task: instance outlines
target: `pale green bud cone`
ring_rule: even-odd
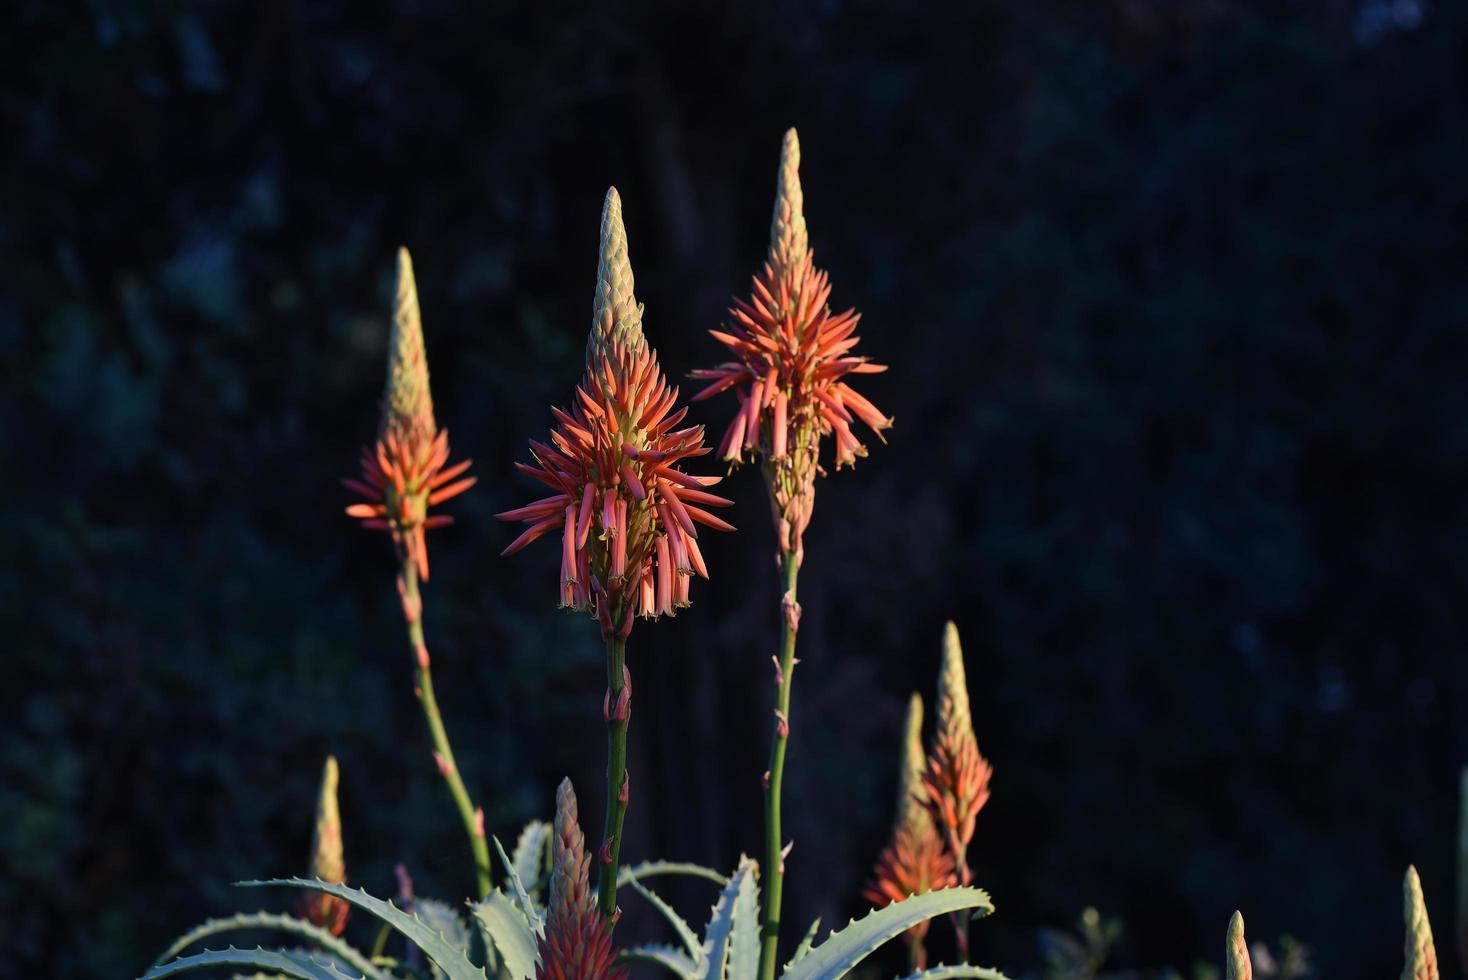
[[[1414,866],[1409,866],[1405,875],[1403,888],[1405,933],[1404,954],[1405,961],[1402,980],[1438,980],[1439,974],[1435,949],[1419,876]]]
[[[777,178],[777,191],[771,226],[770,263],[777,269],[794,267],[804,259],[808,251],[808,235],[803,209],[803,194],[799,176],[800,150],[798,134],[793,127],[785,133]]]
[[[922,777],[926,764],[926,759],[922,740],[923,704],[920,694],[912,693],[910,700],[904,727],[903,763],[899,779],[897,805],[897,825],[913,831],[920,831],[931,826],[931,817],[921,800],[924,795]]]
[[[1244,932],[1244,922],[1240,911],[1235,911],[1229,923],[1226,941],[1226,980],[1252,980],[1252,967]]]
[[[643,308],[634,295],[634,281],[620,199],[616,187],[607,191],[601,219],[599,257],[592,327],[587,349],[588,361],[600,349],[608,348],[616,341],[635,349],[646,344],[642,328]]]
[[[393,433],[400,441],[431,440],[436,434],[436,430],[418,296],[411,258],[406,248],[400,248],[398,254],[393,317],[389,342],[387,375],[383,403],[382,434]]]

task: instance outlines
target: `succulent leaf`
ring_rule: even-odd
[[[674,928],[689,955],[696,963],[701,956],[702,944],[697,935],[688,923],[668,903],[634,878],[630,884],[633,889],[647,900]]]
[[[750,872],[741,878],[735,900],[733,915],[733,925],[730,943],[727,980],[755,980],[759,970],[760,948],[758,865],[750,861]]]
[[[497,837],[491,837],[492,841],[499,857],[506,870],[511,892],[525,917],[532,931],[537,938],[543,938],[545,933],[545,919],[542,911],[529,895],[514,864],[507,854]]]
[[[647,944],[623,950],[619,955],[616,962],[619,966],[642,963],[659,966],[666,969],[685,980],[694,980],[698,972],[698,967],[686,954],[670,946],[657,944]]]
[[[209,950],[150,968],[139,980],[157,980],[193,970],[216,969],[228,967],[261,969],[299,980],[358,980],[353,974],[340,972],[331,962],[324,960],[319,961],[304,953],[260,948],[245,950],[232,947],[222,950]]]
[[[546,858],[552,831],[551,824],[540,820],[533,820],[526,824],[518,836],[512,855],[512,863],[522,882],[527,883],[527,889],[533,897],[538,897],[545,876]]]
[[[784,980],[833,980],[843,976],[880,946],[920,922],[948,913],[969,909],[976,909],[975,918],[993,912],[991,900],[984,890],[970,887],[957,887],[937,890],[896,902],[850,923],[843,929],[832,933],[825,942],[815,947],[784,974]]]
[[[307,921],[288,915],[262,911],[253,913],[244,913],[222,918],[208,920],[176,939],[155,961],[156,966],[177,956],[190,946],[212,936],[227,932],[251,929],[282,932],[315,944],[332,953],[369,980],[386,980],[385,976],[371,965],[370,961],[354,948],[328,930]]]
[[[786,965],[786,969],[803,959],[809,952],[813,945],[821,924],[821,918],[817,917],[812,923],[796,949],[790,960]]]
[[[949,978],[979,978],[979,980],[1008,980],[1005,975],[996,969],[969,965],[940,965],[910,975],[904,980],[949,980]]]
[[[502,966],[514,980],[533,980],[539,959],[536,937],[529,922],[520,907],[502,890],[496,888],[481,902],[471,904],[472,914],[487,944],[491,944],[498,952]]]
[[[635,880],[661,875],[678,874],[706,879],[722,886],[728,883],[729,877],[714,869],[693,863],[664,861],[648,861],[634,866],[627,866],[620,869],[618,877],[619,887]]]
[[[296,878],[238,882],[240,887],[290,887],[318,890],[341,898],[386,923],[422,950],[426,957],[441,968],[450,980],[487,980],[484,970],[469,961],[466,949],[456,947],[443,935],[417,916],[410,916],[390,902],[372,896],[360,889],[354,889],[341,884]]]
[[[729,943],[740,892],[746,880],[752,877],[758,864],[746,856],[742,858],[736,870],[722,891],[713,909],[705,934],[697,976],[702,980],[724,980],[729,951]]]

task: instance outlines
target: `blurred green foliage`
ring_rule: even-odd
[[[973,933],[979,957],[1017,973],[1042,961],[1036,933],[1095,903],[1127,921],[1111,962],[1123,968],[1211,958],[1235,906],[1266,936],[1288,930],[1315,948],[1321,975],[1390,973],[1400,950],[1396,881],[1409,859],[1421,867],[1430,907],[1448,913],[1455,774],[1465,751],[1468,415],[1465,253],[1468,25],[1462,5],[1325,4],[1161,3],[631,5],[576,11],[527,4],[30,2],[5,13],[0,226],[0,622],[6,638],[0,773],[0,975],[115,976],[137,970],[188,923],[242,903],[228,881],[305,870],[314,776],[327,750],[340,756],[348,875],[382,895],[403,860],[425,894],[454,898],[467,889],[467,860],[412,703],[386,544],[340,516],[356,447],[374,434],[393,248],[414,249],[440,418],[482,478],[435,541],[426,618],[449,727],[469,784],[499,829],[546,812],[558,777],[598,784],[601,677],[593,627],[553,612],[553,555],[495,556],[513,534],[490,517],[526,495],[509,465],[571,390],[589,314],[598,206],[608,182],[621,188],[648,332],[674,376],[719,357],[705,335],[762,255],[780,132],[800,125],[811,241],[841,303],[862,308],[866,352],[895,367],[869,394],[899,425],[856,471],[822,483],[803,582],[802,671],[787,784],[790,922],[845,921],[890,820],[891,756],[908,690],[930,690],[944,618],[964,629],[980,740],[997,771],[973,859],[1001,912]],[[725,865],[756,844],[776,611],[767,512],[753,473],[730,480],[742,533],[706,547],[713,578],[676,622],[637,633],[629,853]]]

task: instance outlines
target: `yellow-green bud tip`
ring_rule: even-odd
[[[950,620],[945,627],[939,687],[939,709],[941,721],[945,728],[954,727],[972,733],[972,722],[963,653],[957,628]]]
[[[1403,980],[1438,980],[1439,975],[1435,950],[1420,880],[1415,867],[1408,865],[1403,884],[1405,936]]]
[[[411,257],[406,247],[400,247],[397,255],[393,315],[389,341],[387,375],[383,402],[382,435],[390,431],[402,442],[407,443],[414,439],[433,439],[436,430],[418,296]]]
[[[1244,921],[1240,911],[1235,911],[1229,923],[1226,941],[1226,980],[1252,980],[1252,967],[1244,931]]]
[[[620,198],[615,186],[607,191],[601,217],[598,266],[591,334],[588,343],[588,359],[599,349],[619,340],[635,348],[645,344],[641,323],[643,308],[637,301],[634,292],[634,278],[630,260]]]
[[[808,251],[808,235],[803,209],[803,194],[799,176],[800,146],[797,131],[792,127],[785,134],[782,146],[779,170],[777,176],[777,191],[772,219],[769,260],[776,269],[791,268],[802,262]]]
[[[931,822],[931,818],[921,800],[922,788],[922,776],[925,766],[925,754],[922,741],[922,727],[924,710],[921,696],[915,692],[911,695],[906,715],[904,729],[903,764],[898,784],[897,826],[906,826],[912,829],[920,829]]]

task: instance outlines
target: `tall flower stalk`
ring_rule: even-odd
[[[667,384],[642,330],[643,306],[636,300],[619,195],[610,188],[602,210],[597,284],[583,378],[568,409],[552,408],[556,424],[548,443],[531,440],[532,463],[516,467],[554,491],[549,496],[496,516],[529,525],[502,553],[509,556],[543,535],[560,533],[561,563],[557,590],[560,607],[594,615],[607,650],[608,685],[602,708],[608,731],[607,804],[604,837],[598,852],[600,910],[608,919],[616,916],[616,882],[630,783],[625,762],[633,683],[626,661],[626,643],[636,616],[655,620],[689,604],[690,578],[708,574],[698,543],[698,525],[729,531],[734,528],[705,509],[732,503],[706,491],[723,478],[687,475],[678,464],[708,453],[702,426],[679,427],[688,409],[677,408],[678,390]]]
[[[938,694],[936,731],[922,779],[924,801],[952,859],[958,885],[972,884],[972,873],[967,860],[967,851],[975,831],[977,815],[989,799],[992,767],[980,753],[973,727],[962,649],[956,625],[950,621],[945,628]],[[967,918],[955,915],[952,919],[959,952],[966,963],[968,958]]]
[[[399,250],[386,380],[378,438],[374,448],[361,453],[361,478],[342,481],[365,500],[347,507],[347,515],[360,519],[364,527],[389,532],[399,563],[397,587],[415,670],[415,693],[427,721],[436,766],[448,786],[470,840],[474,858],[478,896],[486,895],[492,886],[483,812],[473,803],[461,777],[437,703],[423,630],[420,582],[429,578],[426,530],[452,523],[452,517],[429,514],[429,509],[467,490],[477,479],[463,475],[471,463],[467,459],[448,467],[448,433],[438,428],[434,414],[416,285],[410,255],[405,248]]]
[[[760,977],[772,978],[776,967],[786,845],[782,835],[780,807],[800,609],[797,599],[797,577],[804,556],[803,535],[813,514],[821,439],[829,435],[834,443],[836,466],[851,465],[867,451],[851,429],[858,420],[879,436],[893,423],[847,383],[848,375],[882,372],[886,368],[850,353],[859,340],[854,333],[860,316],[852,310],[833,315],[828,304],[831,291],[827,275],[814,267],[805,218],[799,173],[800,149],[795,129],[784,134],[769,248],[763,268],[754,278],[750,301],[735,299],[726,329],[710,331],[733,357],[717,367],[693,372],[693,376],[709,383],[693,400],[733,390],[739,407],[720,444],[720,456],[732,463],[760,456],[779,544],[778,559],[781,572],[782,643],[775,664],[776,701],[769,768],[765,778],[766,886]]]

